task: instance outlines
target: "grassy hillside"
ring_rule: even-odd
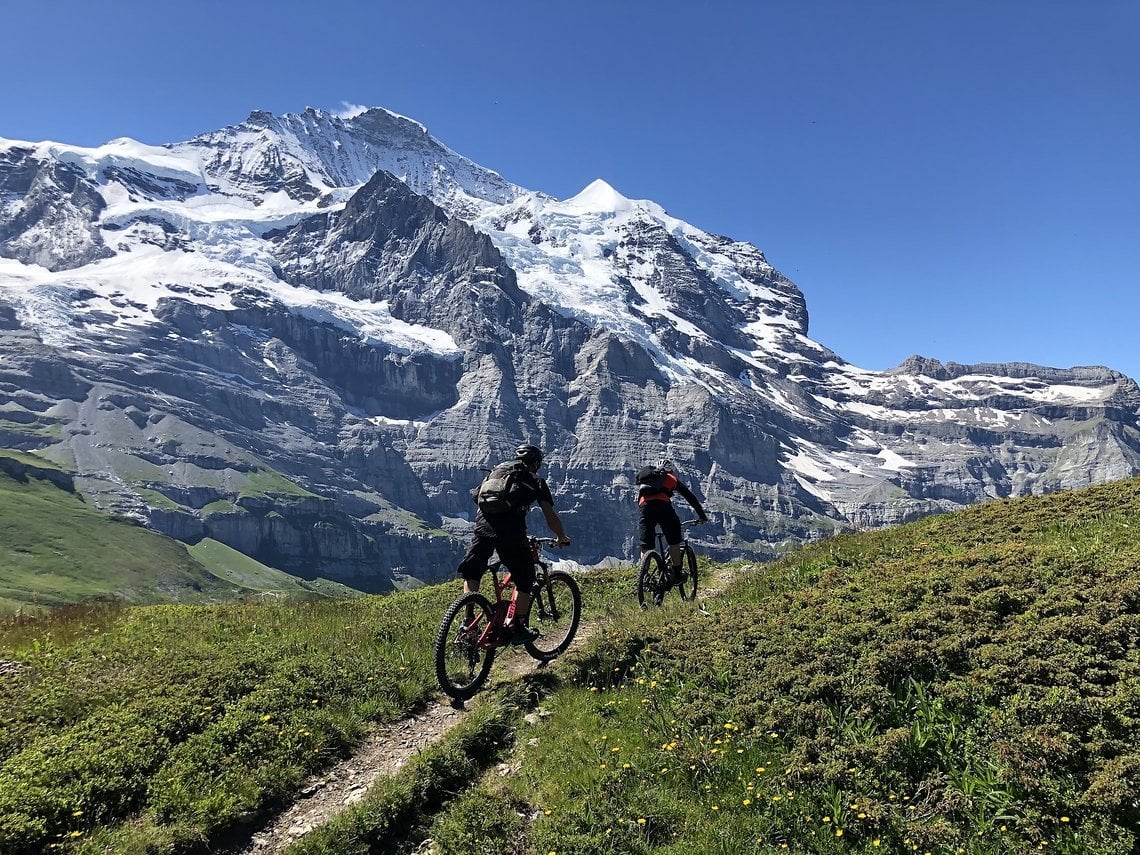
[[[421,612],[440,612],[448,596],[440,587],[415,595],[333,602],[72,609],[38,621],[11,623],[0,633],[0,659],[16,664],[16,676],[0,680],[0,852],[39,853],[55,843],[74,851],[146,852],[173,842],[183,846],[233,826],[244,814],[288,795],[306,773],[336,757],[362,733],[365,720],[390,720],[427,696],[434,684],[427,653],[434,628],[421,620]]]
[[[524,834],[528,852],[738,852],[1135,853],[1140,828],[1140,481],[1131,481],[1043,498],[996,502],[891,530],[834,538],[749,574],[702,614],[684,608],[642,620],[620,620],[596,650],[575,664],[569,683],[545,703],[550,717],[518,733],[520,775],[488,780],[436,820],[435,838],[445,852],[471,847],[490,817],[530,816],[504,835]]]
[[[8,468],[0,471],[0,614],[39,610],[96,599],[115,598],[135,603],[176,602],[212,602],[268,593],[290,596],[356,596],[359,592],[325,580],[305,581],[259,563],[215,541],[206,539],[191,548],[126,521],[115,519],[85,503],[78,494],[43,476],[58,472],[54,465],[28,454],[3,449]]]
[[[434,852],[679,853],[731,852],[1140,853],[1140,480],[1042,498],[996,502],[886,531],[836,537],[767,565],[733,567],[737,580],[718,597],[644,613],[635,607],[629,568],[582,575],[589,620],[600,626],[586,646],[521,682],[502,683],[446,742],[419,757],[331,825],[295,844],[291,853],[407,852],[431,837]],[[350,749],[370,723],[396,719],[428,700],[435,690],[429,651],[441,611],[457,592],[455,584],[341,602],[92,609],[0,626],[0,852],[192,852],[288,799],[305,777]]]
[[[113,595],[132,601],[167,599],[202,601],[239,596],[239,589],[206,571],[179,543],[125,521],[113,519],[83,502],[81,498],[49,481],[27,475],[22,480],[0,472],[0,611],[13,611],[18,608],[53,606]]]
[[[341,584],[324,579],[306,580],[265,565],[216,540],[206,538],[194,545],[187,547],[189,554],[211,574],[246,591],[260,593],[272,593],[293,596],[316,595],[337,598],[362,596],[361,592]]]

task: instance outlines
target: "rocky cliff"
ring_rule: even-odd
[[[96,149],[0,140],[0,443],[55,460],[91,501],[186,541],[212,537],[268,564],[307,578],[325,576],[365,590],[388,590],[396,573],[434,580],[450,575],[470,524],[470,491],[487,467],[525,440],[548,450],[548,476],[580,562],[635,553],[632,472],[665,454],[704,501],[715,524],[699,531],[702,548],[720,556],[771,554],[787,544],[852,526],[879,526],[992,498],[1081,486],[1140,473],[1140,391],[1131,379],[1103,367],[1059,369],[1020,364],[966,366],[915,356],[889,372],[861,371],[809,337],[805,297],[750,244],[703,232],[646,201],[625,199],[600,181],[565,201],[520,188],[446,148],[417,123],[380,109],[345,118],[311,110],[281,118],[257,111],[239,125],[159,149],[120,139]]]

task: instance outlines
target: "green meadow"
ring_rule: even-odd
[[[635,605],[632,567],[582,573],[587,640],[550,667],[509,679],[499,668],[460,725],[325,826],[293,844],[292,853],[839,853],[1140,853],[1140,480],[1044,497],[1000,501],[886,530],[835,536],[763,565],[701,565],[704,580],[718,580],[719,595],[644,612]],[[349,753],[369,729],[438,702],[430,652],[440,615],[458,591],[454,584],[340,601],[73,607],[0,624],[0,852],[203,852],[248,830],[290,800],[305,779]]]
[[[149,531],[130,521],[112,518],[85,503],[77,493],[67,491],[46,480],[31,475],[19,479],[0,472],[0,613],[43,609],[113,595],[131,601],[166,599],[206,602],[213,599],[238,596],[240,589],[208,572],[180,543]]]
[[[351,597],[360,593],[327,579],[304,580],[258,562],[208,537],[191,547],[151,531],[130,520],[112,517],[88,503],[78,494],[35,474],[39,470],[57,468],[51,463],[26,453],[2,448],[0,455],[29,467],[25,474],[0,471],[0,615],[37,612],[100,599],[133,603],[213,603],[267,595],[290,598]]]

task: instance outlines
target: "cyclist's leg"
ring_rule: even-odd
[[[654,542],[656,523],[652,513],[651,502],[639,504],[639,511],[638,534],[642,562],[648,553],[654,549]]]
[[[509,627],[525,625],[529,617],[531,598],[531,592],[535,579],[535,569],[525,528],[515,536],[500,536],[497,544],[499,557],[510,572],[515,589],[505,626]]]
[[[467,553],[458,566],[456,572],[464,581],[464,593],[479,591],[482,576],[486,573],[489,559],[496,546],[495,539],[482,529],[477,522]]]
[[[670,571],[676,576],[682,567],[683,549],[682,543],[683,538],[680,520],[671,502],[663,504],[658,521],[668,545],[668,562]]]

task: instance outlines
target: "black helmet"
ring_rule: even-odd
[[[515,454],[516,459],[520,460],[529,466],[540,467],[543,461],[543,454],[541,450],[533,445],[524,444],[517,447]]]

